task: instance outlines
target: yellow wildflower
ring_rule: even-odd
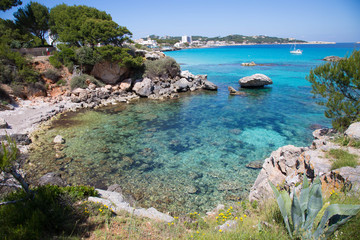
[[[222,229],[219,229],[219,232],[222,232]]]

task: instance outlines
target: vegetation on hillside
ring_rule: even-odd
[[[325,116],[332,119],[332,124],[335,129],[342,131],[346,130],[351,123],[360,120],[360,51],[354,50],[352,54],[348,57],[339,61],[326,63],[311,70],[309,76],[307,76],[307,80],[312,84],[312,91],[314,97],[318,97],[318,104],[326,107]]]

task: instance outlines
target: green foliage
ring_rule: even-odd
[[[88,196],[96,196],[95,190],[90,187],[67,187],[63,188],[56,186],[47,185],[33,189],[35,195],[31,198],[27,198],[26,194],[22,191],[18,191],[7,196],[5,200],[9,201],[23,199],[23,200],[16,203],[7,205],[0,207],[0,239],[49,239],[53,236],[66,234],[70,235],[78,224],[85,220],[86,216],[78,205],[75,204],[76,201]]]
[[[50,14],[50,27],[52,35],[57,36],[59,41],[64,42],[77,47],[85,46],[85,44],[89,44],[93,46],[98,43],[111,44],[118,46],[122,45],[124,41],[128,40],[132,33],[125,27],[120,26],[112,20],[111,16],[105,12],[98,10],[94,8],[80,5],[81,6],[69,6],[62,4],[51,9]]]
[[[336,137],[335,142],[341,145],[342,146],[347,146],[351,147],[360,148],[360,141],[358,140],[353,139],[346,136],[342,136],[337,138]]]
[[[78,88],[83,88],[83,89],[87,87],[88,86],[87,81],[93,83],[98,86],[102,86],[105,85],[98,80],[91,76],[86,74],[81,74],[83,75],[77,76],[72,78],[70,82],[70,86],[72,90]]]
[[[22,4],[22,1],[20,0],[0,0],[0,10],[5,12],[7,10],[11,9],[11,8]]]
[[[96,51],[98,55],[98,60],[101,61],[106,60],[104,61],[118,62],[120,66],[136,69],[142,68],[143,64],[143,59],[140,57],[134,57],[129,53],[131,49],[118,47],[115,46],[107,45],[100,47],[96,48]]]
[[[0,170],[2,171],[6,171],[7,168],[11,167],[17,158],[19,154],[19,150],[18,149],[15,141],[13,140],[8,136],[7,137],[6,142],[4,141],[1,142],[0,151]]]
[[[17,83],[33,83],[39,81],[39,73],[33,70],[28,60],[23,57],[20,53],[12,51],[8,46],[4,44],[0,44],[0,83],[8,84]]]
[[[355,168],[358,164],[359,166],[358,160],[358,156],[350,153],[344,150],[340,149],[331,149],[328,154],[333,160],[331,167],[331,171],[332,170],[347,166],[353,167]]]
[[[173,58],[169,57],[165,57],[157,60],[152,61],[150,60],[145,61],[145,70],[144,77],[155,78],[155,77],[164,78],[168,78],[168,77],[172,78],[178,75],[180,71],[180,67],[179,65]]]
[[[61,77],[61,72],[60,74],[59,70],[53,69],[49,68],[51,69],[48,69],[43,73],[44,77],[45,77],[53,81],[53,82],[57,82]]]
[[[56,52],[55,55],[49,57],[49,61],[52,66],[56,68],[61,68],[63,64],[62,63],[56,55]]]
[[[313,69],[307,77],[307,80],[312,83],[312,92],[315,97],[321,97],[324,99],[317,103],[326,107],[325,116],[333,119],[332,124],[335,129],[343,131],[353,122],[360,120],[360,67],[359,69],[360,61],[360,51],[354,51],[351,56],[339,61],[324,64]]]
[[[45,34],[49,28],[49,17],[50,19],[49,10],[47,7],[36,2],[31,2],[24,7],[25,8],[21,8],[16,12],[14,14],[15,22],[18,28],[22,29],[26,32],[29,32],[41,39],[42,45],[45,45],[46,41],[45,40]]]
[[[321,182],[319,178],[317,178],[310,188],[306,175],[304,175],[304,179],[299,199],[293,191],[293,198],[291,201],[289,194],[285,191],[279,192],[274,185],[270,181],[269,183],[275,195],[286,227],[291,238],[312,239],[327,238],[340,226],[344,224],[360,210],[360,205],[338,204],[333,204],[327,207],[324,211],[320,221],[315,224],[315,229],[313,230],[316,219],[320,219],[319,214],[323,208],[323,203],[321,187]]]

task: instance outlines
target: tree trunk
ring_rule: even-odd
[[[28,195],[29,194],[31,193],[31,192],[28,185],[25,181],[23,177],[16,171],[15,167],[11,167],[10,171],[9,173],[20,183],[22,187]]]

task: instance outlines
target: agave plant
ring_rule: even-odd
[[[323,207],[321,184],[319,177],[318,176],[310,187],[305,173],[299,199],[294,190],[292,193],[292,200],[287,191],[278,191],[276,187],[270,182],[269,183],[275,195],[286,227],[291,238],[295,237],[303,239],[317,239],[329,237],[337,228],[345,223],[360,210],[360,205],[333,204],[327,207],[325,211],[321,211]],[[320,219],[317,217],[320,211],[323,212],[321,220],[314,226],[315,219]]]

